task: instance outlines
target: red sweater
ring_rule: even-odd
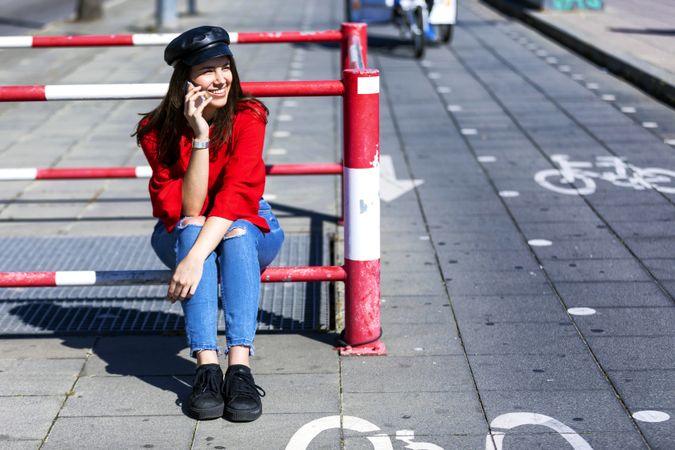
[[[269,226],[264,218],[258,216],[259,202],[264,192],[266,171],[262,157],[265,131],[264,110],[256,104],[249,103],[259,114],[246,107],[240,107],[235,115],[230,143],[225,143],[220,149],[210,149],[208,192],[201,214],[208,217],[215,216],[231,220],[245,219],[257,226],[264,232],[269,232]],[[180,157],[170,168],[162,164],[157,157],[157,132],[153,130],[145,135],[141,141],[141,147],[153,171],[149,184],[149,191],[153,208],[153,216],[162,220],[168,232],[172,231],[181,217],[182,203],[182,186],[192,149],[191,144],[192,137],[183,135],[180,142]]]

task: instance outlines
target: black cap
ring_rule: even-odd
[[[233,54],[229,48],[230,40],[228,33],[223,28],[214,26],[201,26],[184,32],[170,42],[165,49],[164,58],[167,64],[173,66],[180,61],[190,66],[197,65],[209,59],[224,56],[232,56]]]

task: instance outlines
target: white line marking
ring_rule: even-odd
[[[658,128],[658,124],[655,122],[642,122],[642,126],[645,128],[651,129]]]
[[[572,307],[567,310],[567,311],[570,315],[583,316],[593,315],[596,314],[596,310],[592,308],[584,307]]]
[[[289,137],[291,133],[289,131],[285,131],[279,130],[281,131],[277,131],[273,132],[273,136],[277,138],[284,138]]]
[[[572,77],[572,79],[579,81],[584,79],[584,76],[580,74],[573,74]]]
[[[461,131],[462,134],[466,136],[473,135],[475,135],[479,132],[475,129],[471,128],[462,128]]]
[[[549,64],[556,64],[558,63],[558,59],[555,57],[547,57],[546,60]]]
[[[286,100],[282,103],[283,107],[285,107],[292,108],[297,106],[298,104],[298,102],[294,100]]]
[[[433,79],[440,79],[442,75],[440,73],[436,72],[431,72],[428,74],[428,78]]]
[[[426,241],[430,240],[430,237],[428,236],[419,236],[419,240]]]
[[[595,90],[599,89],[599,85],[597,83],[593,83],[591,82],[586,84],[586,87],[591,90]]]
[[[462,107],[459,105],[452,104],[447,106],[447,110],[451,112],[460,112],[462,111]]]
[[[503,191],[499,191],[499,194],[501,197],[508,198],[518,197],[520,195],[518,191],[505,190]]]
[[[283,114],[278,116],[278,120],[281,122],[289,122],[293,120],[293,116],[288,114]]]
[[[637,112],[636,108],[634,107],[628,106],[626,107],[621,107],[621,111],[624,113],[629,114],[633,114]]]
[[[601,96],[602,100],[611,102],[616,100],[616,96],[611,94],[604,94]]]
[[[285,155],[288,153],[286,149],[282,148],[272,148],[268,150],[268,154],[271,155]]]
[[[301,70],[291,70],[289,73],[290,76],[294,78],[302,77],[303,75],[303,71]]]
[[[571,67],[568,65],[560,65],[559,68],[560,71],[566,73],[570,72],[571,71]]]
[[[452,91],[453,90],[449,87],[445,86],[440,86],[437,88],[437,92],[444,94],[451,93]]]
[[[536,54],[541,57],[548,55],[548,52],[542,49],[541,49],[537,51],[536,50]]]
[[[666,421],[670,419],[670,415],[664,412],[652,410],[644,410],[642,411],[638,411],[632,414],[633,418],[640,421],[645,422],[649,422],[653,423]]]
[[[665,139],[664,142],[666,144],[673,146],[675,146],[675,139]]]
[[[542,239],[532,239],[528,241],[528,245],[535,247],[540,247],[551,246],[552,242],[548,240]]]
[[[265,198],[267,200],[275,200],[277,197],[277,195],[269,193],[264,193],[263,198]]]
[[[433,64],[432,62],[428,60],[423,60],[425,61],[421,61],[420,64],[423,68],[424,67],[428,68],[433,66]]]
[[[495,156],[491,156],[487,155],[489,156],[478,156],[477,159],[479,162],[484,163],[489,163],[496,162],[497,158]]]

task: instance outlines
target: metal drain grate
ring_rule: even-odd
[[[184,328],[181,306],[164,301],[166,286],[141,285],[110,287],[0,288],[0,335],[40,334],[82,334],[178,332]],[[100,237],[0,238],[0,271],[108,270],[165,269],[152,250],[147,236],[125,236],[121,237]],[[257,330],[301,331],[305,330],[328,329],[330,325],[329,310],[329,291],[327,283],[281,283],[262,285]],[[279,255],[273,264],[278,266],[301,265],[324,265],[329,263],[328,240],[319,233],[309,234],[287,234],[285,242]],[[225,329],[222,314],[219,319],[219,330]]]

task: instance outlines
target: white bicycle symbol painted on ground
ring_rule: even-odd
[[[339,416],[335,415],[320,418],[303,425],[292,437],[284,450],[308,450],[311,443],[321,432],[333,429],[344,429],[364,433],[372,433],[365,437],[371,444],[374,450],[393,450],[393,443],[387,434],[381,432],[380,428],[367,420],[352,416]],[[579,435],[572,429],[563,423],[549,416],[530,412],[515,412],[501,415],[495,418],[491,423],[492,432],[486,436],[485,450],[503,450],[503,441],[507,430],[523,425],[540,425],[556,431],[575,450],[593,450],[591,446]],[[445,450],[436,444],[425,442],[414,442],[414,430],[397,430],[395,439],[404,442],[406,449],[417,450]]]
[[[558,193],[572,195],[589,195],[594,193],[596,189],[596,179],[607,181],[617,186],[642,190],[651,189],[668,194],[675,193],[675,171],[659,168],[642,168],[625,162],[622,158],[611,156],[597,156],[595,162],[596,171],[592,170],[594,163],[586,161],[570,161],[568,155],[557,154],[551,156],[552,161],[558,165],[560,169],[547,169],[537,172],[534,177],[535,181],[543,187]]]

